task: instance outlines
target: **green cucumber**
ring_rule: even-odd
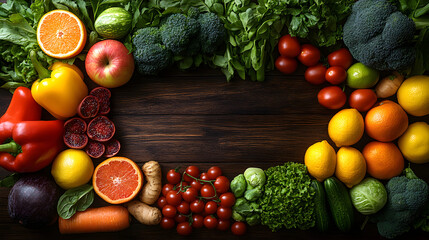
[[[338,179],[334,177],[330,177],[324,181],[324,186],[327,198],[333,219],[338,229],[343,232],[347,232],[351,230],[354,222],[353,207],[348,191],[343,183],[341,183]]]
[[[316,180],[312,180],[311,185],[314,188],[315,192],[314,198],[315,206],[315,217],[316,227],[320,232],[324,232],[328,231],[330,223],[330,219],[326,201],[326,196],[324,188],[322,183]]]
[[[119,7],[113,7],[107,9],[100,14],[97,18],[94,24],[95,29],[98,34],[105,38],[114,39],[118,39],[122,38],[127,35],[131,28],[132,24],[132,17],[130,13],[124,9]]]

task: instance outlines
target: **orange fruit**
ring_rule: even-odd
[[[133,199],[138,194],[142,187],[143,183],[143,179],[141,170],[135,162],[125,157],[112,157],[100,163],[96,168],[93,175],[93,183],[94,191],[103,199],[107,202],[113,204],[119,204],[127,202]]]
[[[367,172],[372,176],[377,179],[386,180],[399,175],[403,171],[404,165],[404,159],[398,147],[394,143],[388,142],[390,143],[374,141],[367,144],[363,149],[362,153],[366,161],[367,168]]]
[[[408,117],[406,113],[399,104],[389,100],[383,101],[377,106],[369,110],[365,118],[365,130],[368,135],[372,138],[379,141],[384,142],[390,142],[398,138],[405,132],[408,127]]]
[[[73,57],[79,54],[83,49],[85,45],[87,37],[87,34],[85,26],[79,18],[71,12],[63,10],[53,10],[42,16],[39,22],[37,30],[37,40],[39,45],[43,52],[52,57],[60,59],[65,59]]]

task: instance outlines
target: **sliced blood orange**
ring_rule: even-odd
[[[127,202],[133,199],[139,192],[143,184],[143,179],[141,170],[135,162],[125,157],[114,157],[107,159],[98,165],[95,170],[93,176],[93,186],[96,193],[107,202],[113,204],[119,204]]]
[[[52,57],[60,59],[65,59],[73,57],[79,54],[83,49],[85,45],[87,37],[87,34],[85,26],[79,18],[71,12],[63,10],[54,10],[47,13],[40,19],[37,30],[37,40],[39,45],[43,52]]]

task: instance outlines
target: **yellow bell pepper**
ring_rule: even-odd
[[[50,67],[50,71],[43,67],[37,60],[35,51],[30,51],[30,57],[39,75],[39,79],[32,84],[31,91],[34,100],[56,118],[63,120],[72,117],[76,115],[78,106],[84,97],[88,95],[88,89],[83,80],[83,75],[77,66],[61,62],[56,62]]]

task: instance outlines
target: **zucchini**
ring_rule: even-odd
[[[314,198],[315,204],[315,218],[316,228],[321,232],[326,232],[329,228],[330,223],[330,219],[328,209],[326,203],[326,196],[324,188],[322,183],[316,180],[312,180],[311,185],[314,188],[315,192]]]
[[[324,185],[327,198],[332,215],[335,224],[340,231],[345,232],[350,231],[353,225],[354,219],[353,211],[353,207],[348,191],[343,183],[341,183],[338,179],[334,177],[330,177],[324,181]]]

